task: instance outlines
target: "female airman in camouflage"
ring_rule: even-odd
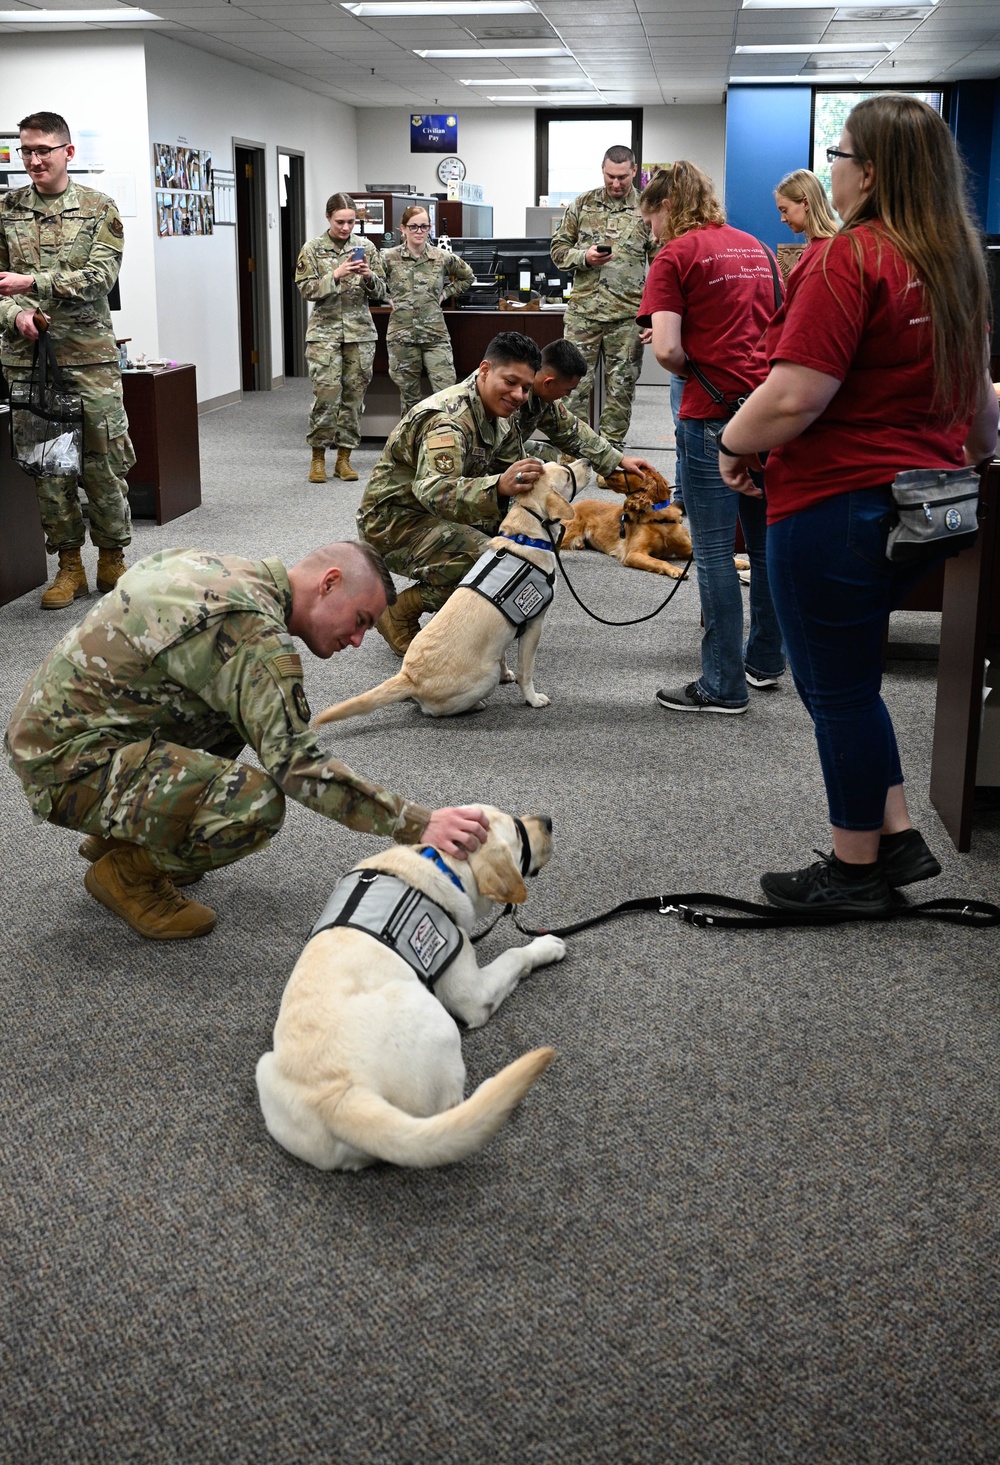
[[[461,294],[475,278],[471,267],[455,254],[429,245],[430,222],[426,209],[412,204],[402,213],[401,228],[403,241],[399,246],[383,252],[382,257],[392,313],[386,330],[390,377],[400,390],[401,416],[423,399],[422,374],[428,376],[433,394],[455,383],[456,377],[451,342],[441,307],[443,301]]]

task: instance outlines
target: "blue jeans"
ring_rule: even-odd
[[[888,614],[926,570],[900,569],[885,558],[885,546],[892,515],[889,488],[855,490],[828,499],[773,524],[768,530],[767,553],[772,591],[796,688],[813,721],[832,825],[846,830],[873,831],[882,827],[888,789],[904,782],[894,730],[881,695],[884,633]]]
[[[670,373],[669,401],[675,429],[676,456],[675,471],[675,492],[673,497],[683,502],[686,483],[686,468],[684,447],[679,429],[679,415],[685,382],[684,378]]]
[[[677,425],[678,438],[683,442],[686,471],[684,500],[693,542],[703,622],[701,692],[712,700],[730,707],[746,705],[748,698],[745,669],[761,677],[781,677],[785,668],[781,634],[771,597],[767,570],[765,509],[763,500],[748,498],[729,489],[718,474],[718,449],[709,427],[719,425],[693,419],[681,419]],[[743,595],[733,560],[737,518],[741,524],[751,566],[749,635],[744,643]]]

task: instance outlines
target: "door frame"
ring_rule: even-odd
[[[304,377],[308,374],[305,359],[305,338],[308,316],[307,306],[294,283],[295,264],[299,251],[306,240],[305,156],[303,150],[278,144],[276,148],[276,164],[277,198],[279,202],[279,231],[281,226],[280,209],[280,155],[300,159],[302,163],[301,198],[296,201],[295,215],[289,220],[293,234],[301,234],[297,246],[293,237],[287,263],[282,256],[282,274],[280,295],[282,312],[282,363],[284,376]],[[285,334],[290,334],[292,351],[295,356],[297,369],[289,373],[286,357]],[[281,247],[283,252],[285,236],[281,235]]]
[[[269,391],[272,387],[272,357],[269,282],[268,222],[267,211],[267,145],[259,141],[233,136],[234,171],[237,167],[236,150],[242,149],[253,153],[254,170],[250,190],[249,237],[255,265],[251,280],[252,324],[253,348],[258,356],[254,366],[254,391]],[[239,227],[237,227],[237,283],[239,287],[239,272],[242,267],[239,257]]]

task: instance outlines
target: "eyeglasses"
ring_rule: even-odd
[[[831,164],[837,159],[851,159],[861,161],[859,155],[849,152],[847,152],[835,147],[829,147],[825,150],[827,161]]]
[[[33,156],[43,161],[47,159],[52,152],[72,145],[67,143],[53,146],[27,147],[22,147],[17,150],[22,160],[26,162]]]
[[[402,226],[412,232],[429,232],[431,227],[429,223],[425,224],[409,224]]]

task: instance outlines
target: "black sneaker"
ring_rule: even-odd
[[[938,876],[941,872],[941,866],[918,831],[912,828],[893,835],[881,837],[879,847],[879,861],[886,880],[890,887],[896,888]]]
[[[871,874],[862,879],[849,879],[844,877],[840,864],[835,857],[816,850],[820,861],[800,870],[782,873],[765,873],[760,880],[761,887],[770,902],[782,908],[797,911],[820,920],[833,916],[870,917],[878,918],[888,913],[895,904],[893,893],[880,865],[876,865]]]
[[[700,689],[697,682],[693,682],[682,688],[670,690],[661,689],[656,692],[656,702],[664,708],[687,712],[706,712],[727,715],[738,715],[746,712],[749,702],[734,707],[719,703],[707,697]]]
[[[746,670],[745,677],[748,685],[754,688],[764,690],[778,688],[781,678],[776,676],[759,675]]]

